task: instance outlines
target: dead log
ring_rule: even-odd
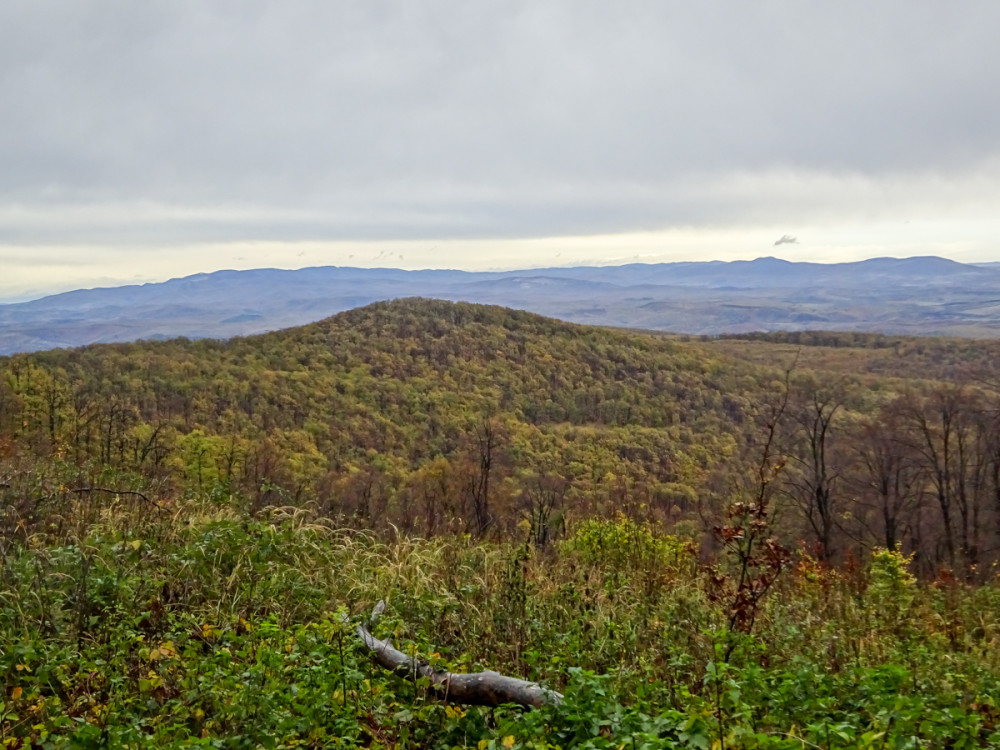
[[[385,609],[385,603],[381,600],[374,609],[368,625],[360,624],[356,626],[355,632],[369,653],[379,665],[403,678],[413,680],[426,677],[432,691],[441,699],[457,704],[495,707],[505,704],[515,704],[530,708],[539,708],[545,705],[558,704],[564,698],[561,694],[532,682],[503,675],[489,670],[473,673],[454,673],[437,669],[427,662],[407,655],[395,648],[389,640],[381,640],[372,635],[370,629]]]

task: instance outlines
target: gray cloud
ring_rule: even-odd
[[[791,235],[785,234],[780,237],[779,239],[774,242],[774,246],[778,246],[786,244],[797,244],[798,242],[797,238]]]
[[[947,5],[897,0],[872,3],[564,2],[246,2],[190,0],[66,4],[47,0],[7,0],[0,7],[0,204],[7,241],[94,241],[369,238],[522,236],[617,231],[891,211],[960,209],[1000,191],[1000,100],[992,92],[1000,58],[993,36],[1000,23],[1000,5],[986,1]]]

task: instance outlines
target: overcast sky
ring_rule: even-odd
[[[2,0],[0,12],[0,300],[92,284],[152,280],[222,268],[323,265],[496,268],[593,263],[750,258],[771,254],[794,260],[851,260],[879,255],[939,254],[965,261],[1000,260],[1000,95],[999,2],[850,2],[488,1],[334,1]]]

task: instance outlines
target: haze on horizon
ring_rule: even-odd
[[[1000,6],[992,2],[768,3],[755,4],[569,0],[493,2],[373,0],[240,3],[196,0],[67,4],[49,0],[8,0],[0,12],[0,302],[85,286],[152,281],[225,268],[338,266],[491,269],[568,265],[775,257],[827,262],[882,256],[939,255],[966,262],[1000,261],[1000,101],[994,93]]]

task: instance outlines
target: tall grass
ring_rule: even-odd
[[[257,517],[206,498],[181,501],[104,493],[55,498],[43,522],[22,525],[5,537],[0,574],[0,668],[4,681],[0,736],[7,746],[149,747],[519,746],[662,747],[839,747],[998,746],[996,697],[1000,692],[1000,585],[972,589],[950,580],[923,587],[906,575],[906,561],[893,552],[881,553],[869,567],[842,574],[803,557],[770,594],[753,636],[734,634],[688,544],[622,518],[581,524],[562,544],[539,551],[527,545],[476,543],[467,538],[383,540],[332,524],[301,509],[275,508]],[[563,706],[529,713],[443,707],[423,687],[381,672],[361,652],[342,616],[357,621],[381,598],[390,605],[378,628],[398,645],[455,671],[488,668],[533,679],[569,694]]]

